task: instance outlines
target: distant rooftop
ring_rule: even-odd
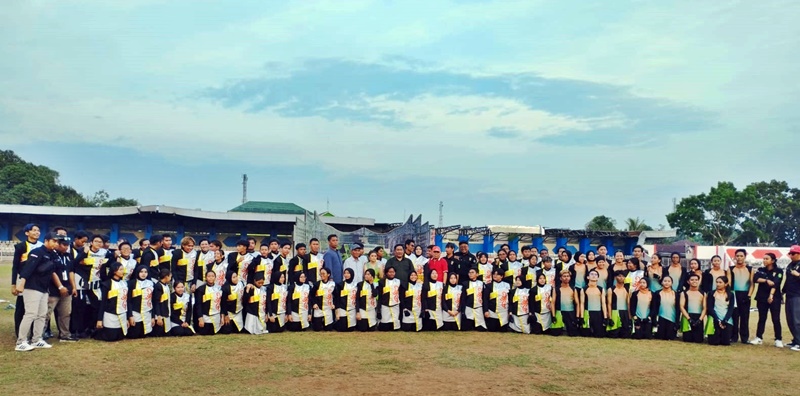
[[[305,209],[293,203],[272,202],[258,201],[248,201],[228,211],[231,212],[260,213],[271,214],[280,214],[303,215],[307,212]]]

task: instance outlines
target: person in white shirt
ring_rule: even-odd
[[[363,251],[364,249],[363,244],[357,242],[351,245],[351,256],[345,260],[343,265],[344,269],[348,268],[352,269],[354,273],[354,277],[353,281],[357,284],[363,280],[364,265],[367,259],[363,255]]]

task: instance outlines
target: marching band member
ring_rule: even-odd
[[[464,307],[462,303],[463,293],[463,287],[458,280],[459,276],[457,272],[448,272],[448,284],[443,288],[443,299],[442,303],[443,317],[443,330],[454,331],[461,331]]]
[[[221,287],[223,308],[222,311],[223,326],[230,326],[230,331],[234,333],[240,333],[244,328],[244,307],[243,298],[245,286],[243,281],[240,280],[237,272],[229,271],[226,276],[226,283]]]
[[[244,321],[244,332],[254,335],[258,335],[268,333],[267,321],[268,321],[269,290],[264,281],[264,273],[259,271],[250,279],[253,282],[252,287],[247,287],[243,297],[245,314]],[[262,244],[261,248],[265,249],[268,247]]]
[[[110,278],[101,282],[101,297],[99,301],[99,307],[96,326],[95,338],[104,341],[118,341],[124,339],[127,333],[129,323],[126,317],[128,310],[128,286],[123,279],[124,273],[123,265],[117,262],[110,264]]]
[[[515,286],[510,297],[509,309],[511,318],[508,327],[515,332],[525,334],[531,334],[530,315],[529,315],[531,306],[530,301],[530,288],[524,287],[522,279],[523,275],[515,278]],[[536,261],[536,258],[532,257],[528,261]]]
[[[343,280],[337,287],[334,293],[336,301],[337,330],[341,332],[349,332],[355,330],[357,323],[357,283],[354,281],[355,277],[353,268],[344,268]]]
[[[358,296],[357,303],[357,329],[362,332],[376,330],[378,321],[377,318],[377,302],[376,300],[378,288],[375,282],[375,273],[373,268],[366,268],[364,275],[364,280],[357,285]]]
[[[434,331],[439,330],[444,326],[443,317],[443,283],[439,281],[439,271],[433,268],[429,273],[429,278],[423,287],[423,293],[425,310],[427,314],[423,324],[424,330],[429,331]]]
[[[297,281],[292,283],[288,291],[289,298],[287,302],[287,310],[290,314],[287,319],[288,321],[287,328],[291,331],[304,331],[308,329],[312,320],[312,317],[309,304],[312,299],[312,288],[306,280],[306,273],[299,276]]]
[[[152,331],[155,321],[152,314],[153,305],[152,300],[152,296],[155,286],[149,275],[148,264],[140,264],[135,268],[133,278],[128,283],[128,314],[129,328],[127,338],[142,338],[149,335]]]
[[[320,281],[312,287],[313,314],[312,321],[312,325],[315,331],[332,331],[336,320],[335,315],[335,304],[333,296],[336,286],[335,282],[331,279],[329,270],[324,267],[320,271]]]
[[[404,331],[421,331],[423,328],[423,312],[424,312],[422,295],[423,287],[423,283],[418,281],[420,279],[417,272],[411,272],[409,275],[409,282],[407,288],[405,289],[401,303],[403,313],[401,326]],[[417,246],[417,250],[421,252],[421,246]]]
[[[186,290],[186,284],[179,280],[174,283],[174,291],[170,296],[171,313],[169,319],[169,329],[168,334],[171,336],[191,336],[195,334],[192,324],[192,317],[193,309],[191,292]],[[172,256],[174,260],[175,255]],[[178,255],[181,250],[179,250]]]
[[[378,286],[380,313],[380,319],[379,330],[384,331],[390,331],[401,329],[400,318],[400,297],[405,291],[401,284],[400,280],[395,277],[395,268],[390,266],[386,269],[385,278],[381,280]]]

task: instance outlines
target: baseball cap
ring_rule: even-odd
[[[800,254],[800,245],[792,245],[789,251],[789,254],[796,253]]]
[[[359,249],[363,249],[364,247],[362,243],[360,243],[356,242],[358,243],[353,243],[351,247],[351,250]]]
[[[441,253],[441,251],[440,247],[436,246],[432,248],[432,251],[435,252]]]
[[[57,240],[62,237],[53,232],[49,232],[45,234],[44,239],[45,240]]]

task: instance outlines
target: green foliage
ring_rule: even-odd
[[[58,180],[59,173],[45,166],[37,165],[24,161],[11,150],[0,150],[0,204],[14,204],[48,206],[86,207],[97,206],[109,207],[116,206],[137,206],[138,202],[132,199],[118,198],[110,200],[108,194],[103,190],[98,192],[91,198],[84,197],[71,187],[61,185]]]
[[[585,226],[587,230],[598,231],[617,231],[616,225],[616,221],[607,216],[603,215],[599,215],[590,220]]]
[[[773,180],[769,182],[756,182],[739,191],[731,182],[720,182],[707,193],[686,197],[679,202],[674,211],[666,216],[670,226],[680,229],[681,234],[691,239],[707,241],[717,245],[769,243],[786,246],[796,242],[798,236],[796,226],[800,220],[800,190],[789,187],[786,182]]]
[[[634,218],[629,218],[625,220],[626,227],[626,231],[651,231],[654,229],[648,225],[642,220],[638,217]]]

